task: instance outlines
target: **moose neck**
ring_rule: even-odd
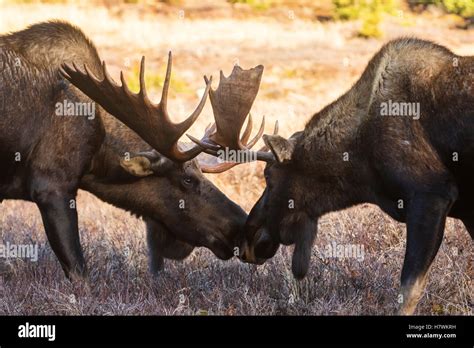
[[[158,209],[157,204],[162,204],[161,200],[157,200],[155,205],[150,204],[145,196],[139,193],[142,192],[150,192],[150,182],[145,178],[138,180],[111,180],[108,178],[104,178],[98,177],[92,174],[87,174],[82,177],[81,181],[80,188],[93,194],[100,199],[110,204],[128,211],[138,216],[154,216],[150,210],[151,207]]]
[[[101,111],[101,118],[103,122],[105,130],[105,135],[104,140],[100,149],[94,157],[89,172],[81,178],[80,188],[85,190],[105,201],[140,216],[146,214],[147,207],[141,195],[137,195],[137,191],[146,192],[150,190],[145,187],[149,184],[147,180],[138,178],[126,172],[120,165],[120,161],[128,153],[133,153],[149,149],[149,145],[144,142],[139,136],[127,127],[105,112]]]
[[[150,149],[150,146],[135,133],[126,126],[107,113],[101,110],[101,118],[103,122],[105,130],[105,135],[104,140],[100,149],[94,157],[89,173],[104,181],[117,182],[127,182],[135,178],[120,167],[120,160],[124,158],[127,154],[131,154]]]
[[[340,161],[342,154],[346,152],[350,155],[357,155],[358,148],[355,143],[356,138],[361,124],[367,120],[374,93],[374,82],[380,79],[383,70],[381,67],[386,65],[389,58],[382,50],[372,58],[362,75],[349,91],[314,115],[305,127],[300,148],[307,152],[306,156],[309,161],[320,161],[327,162],[328,156],[336,161]]]
[[[360,128],[368,119],[373,96],[373,85],[380,77],[381,71],[380,67],[386,63],[387,58],[384,52],[379,52],[370,62],[360,78],[349,91],[314,115],[306,126],[297,143],[294,155],[295,161],[303,166],[307,176],[312,180],[311,187],[319,187],[319,190],[313,190],[315,195],[314,200],[318,202],[321,211],[317,214],[340,209],[363,202],[370,202],[374,200],[371,188],[373,182],[369,167],[365,163],[367,159],[359,144],[358,138]]]

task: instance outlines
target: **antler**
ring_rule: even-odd
[[[191,140],[203,148],[205,153],[219,157],[219,150],[228,149],[238,151],[248,151],[256,160],[269,161],[273,160],[272,154],[267,152],[264,147],[256,153],[249,150],[256,144],[263,134],[265,122],[264,117],[259,130],[254,138],[248,142],[252,128],[252,118],[249,113],[258,91],[264,67],[260,65],[254,68],[248,70],[244,70],[236,65],[229,77],[225,77],[221,70],[219,86],[216,90],[210,90],[210,99],[216,123],[212,128],[217,130],[211,134],[208,129],[207,135],[201,140],[188,135]],[[203,160],[200,159],[201,169],[205,172],[209,172],[216,173],[226,171],[241,162],[223,162],[216,159],[210,162],[209,157],[201,156]],[[247,116],[249,116],[246,128],[241,138],[240,133]],[[275,127],[276,133],[278,130],[277,123]],[[206,83],[209,82],[205,76]]]
[[[171,74],[172,62],[172,55],[169,51],[166,75],[163,86],[161,102],[157,105],[151,102],[147,95],[144,76],[145,62],[145,57],[142,57],[140,69],[140,91],[136,94],[130,91],[126,83],[122,71],[120,77],[122,86],[116,83],[108,74],[105,61],[102,65],[103,80],[96,77],[85,64],[83,73],[76,65],[63,64],[60,73],[73,84],[93,100],[97,102],[107,111],[137,133],[145,141],[156,150],[165,156],[175,161],[184,162],[198,155],[203,150],[198,145],[183,151],[178,147],[178,140],[191,126],[200,114],[205,104],[212,80],[205,78],[206,88],[200,102],[194,112],[186,119],[180,123],[174,123],[170,120],[167,109],[167,100]]]
[[[201,153],[197,158],[199,162],[202,172],[207,173],[221,173],[226,171],[232,168],[237,165],[241,164],[241,162],[227,162],[219,160],[217,151],[206,149],[205,152]],[[267,152],[270,150],[264,145],[257,151],[256,155],[256,159],[263,161],[271,161],[275,159],[272,154]],[[247,149],[251,149],[261,137],[260,133],[263,133],[263,126],[261,127],[257,135],[247,145]],[[276,120],[273,133],[274,135],[278,134],[278,122]],[[249,115],[249,119],[247,125],[246,132],[250,123],[251,125],[251,115]],[[241,140],[244,144],[244,136],[242,136]]]
[[[217,133],[211,136],[211,140],[223,147],[227,147],[231,149],[244,149],[245,147],[239,139],[240,131],[257,95],[264,67],[260,65],[252,69],[244,70],[237,65],[235,65],[230,76],[226,78],[221,70],[220,75],[219,87],[215,90],[210,89],[210,99],[217,127]]]

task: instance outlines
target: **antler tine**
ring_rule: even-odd
[[[226,171],[232,168],[237,165],[243,162],[218,162],[217,160],[211,164],[207,161],[200,162],[202,172],[207,173],[221,173]],[[223,149],[221,146],[215,145],[210,143],[206,143],[190,136],[188,136],[191,140],[203,148],[205,153],[218,157],[218,151]],[[262,122],[260,128],[258,132],[251,141],[246,144],[246,151],[248,151],[256,144],[263,134],[264,130],[265,123],[265,119],[263,116]],[[268,162],[273,160],[273,154],[269,153],[262,152],[260,150],[256,152],[252,152],[255,159]],[[278,123],[276,123],[274,133],[278,131]],[[249,137],[248,135],[247,141]]]
[[[279,124],[277,119],[275,122],[274,128],[273,135],[277,135],[279,130]],[[259,152],[268,152],[269,150],[267,146],[265,145],[261,147],[258,151]]]
[[[132,94],[133,94],[128,87],[128,86],[125,80],[123,72],[121,70],[120,75],[120,79],[122,84],[121,88],[125,94],[128,98],[132,98]]]
[[[93,73],[90,70],[86,64],[84,64],[84,69],[86,73],[96,84],[100,82],[99,80],[95,78]]]
[[[140,65],[140,70],[139,79],[140,89],[139,93],[144,101],[147,100],[147,93],[146,89],[145,76],[144,77],[145,71],[145,56],[142,56],[141,62]]]
[[[178,124],[174,124],[175,131],[178,136],[176,140],[176,145],[178,139],[189,129],[198,117],[202,111],[206,102],[207,98],[212,82],[212,75],[209,79],[205,79],[206,83],[206,87],[200,102],[192,114],[185,120]],[[193,158],[203,151],[202,146],[198,146],[189,149],[183,152],[176,146],[173,150],[173,157],[182,162],[189,160]]]
[[[178,128],[182,129],[182,131],[181,135],[193,124],[198,117],[202,111],[205,105],[207,98],[207,96],[211,87],[212,81],[212,76],[208,79],[206,79],[206,87],[200,102],[196,108],[193,112],[187,119],[180,123],[177,127]]]
[[[275,160],[275,156],[271,153],[266,145],[264,145],[258,150],[256,154],[257,160],[268,162],[271,162]],[[273,135],[277,135],[279,130],[279,124],[277,119],[275,122],[274,128]]]
[[[247,125],[243,135],[240,141],[244,145],[245,149],[251,149],[258,141],[262,136],[264,131],[265,123],[265,117],[262,118],[262,122],[259,129],[257,133],[249,143],[248,140],[250,138],[253,122],[250,113]],[[202,147],[206,150],[215,151],[223,148],[219,145],[215,145],[207,136],[214,132],[206,132],[205,137],[201,140],[200,140],[189,135],[187,135],[193,142]],[[215,130],[215,123],[213,127]]]
[[[104,78],[103,82],[105,82],[109,84],[109,86],[114,87],[118,87],[118,86],[113,79],[109,74],[107,68],[106,63],[107,62],[103,61],[102,66],[103,74],[103,78]]]
[[[105,61],[102,66],[103,79],[99,79],[88,67],[84,65],[84,72],[75,65],[63,64],[59,70],[60,74],[89,97],[98,103],[108,112],[130,128],[157,151],[175,161],[184,162],[196,156],[202,149],[196,146],[183,152],[179,149],[178,140],[194,122],[202,111],[207,98],[212,80],[206,78],[206,89],[195,111],[184,121],[176,124],[170,121],[167,112],[167,99],[171,74],[172,56],[170,51],[168,59],[168,65],[162,93],[162,99],[159,105],[155,105],[148,99],[145,82],[145,56],[141,59],[139,76],[140,84],[140,91],[136,94],[130,91],[122,72],[120,73],[121,86],[114,81],[108,73]]]
[[[255,145],[262,136],[264,131],[265,123],[265,116],[263,116],[261,125],[259,130],[255,136],[251,141],[246,144],[246,147],[250,149],[251,148]]]
[[[218,150],[222,149],[221,146],[213,144],[214,143],[207,142],[209,139],[205,137],[204,138],[200,140],[188,134],[187,133],[187,137],[194,143],[202,148],[204,152],[210,152],[210,154],[217,154]]]
[[[202,163],[200,163],[200,167],[202,172],[204,173],[215,174],[222,173],[230,169],[239,164],[240,163],[228,162],[223,162],[225,163],[221,163],[209,165]]]
[[[171,76],[172,64],[172,53],[170,50],[168,54],[168,59],[166,73],[165,79],[163,84],[162,95],[160,103],[162,110],[166,112],[167,108],[167,104],[168,94]]]
[[[237,162],[228,162],[218,163],[210,165],[205,163],[200,163],[201,171],[205,173],[214,173],[212,174],[220,173],[224,172],[242,163]],[[255,154],[257,154],[256,158],[258,161],[271,162],[275,160],[275,159],[272,153],[266,152],[260,152],[260,151]]]
[[[253,126],[252,115],[249,113],[247,124],[243,134],[240,140],[241,144],[247,144],[248,141],[250,137]]]

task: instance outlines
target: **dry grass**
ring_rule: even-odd
[[[200,313],[237,315],[246,314],[393,314],[397,307],[397,292],[405,242],[404,226],[396,223],[372,206],[365,206],[329,215],[321,220],[317,244],[313,250],[313,262],[306,280],[299,282],[294,281],[291,272],[291,247],[283,247],[271,261],[260,267],[242,264],[238,260],[218,261],[207,249],[196,250],[185,262],[167,262],[165,271],[155,279],[148,273],[146,249],[143,223],[118,209],[104,203],[81,191],[79,202],[81,238],[90,270],[91,290],[75,287],[65,280],[61,269],[45,238],[37,209],[32,204],[21,202],[9,202],[1,209],[2,239],[11,243],[24,244],[32,241],[39,244],[39,259],[37,263],[14,260],[9,264],[0,284],[0,314],[57,314],[61,315],[104,314],[144,315],[149,314],[196,314]],[[426,293],[417,310],[421,314],[472,314],[473,298],[473,252],[470,238],[457,221],[449,221],[445,240],[433,266]],[[353,259],[328,259],[324,257],[325,246],[334,241],[340,244],[363,244],[366,256],[362,262]]]
[[[82,242],[90,271],[91,289],[76,287],[65,280],[59,265],[46,240],[38,211],[33,204],[8,200],[0,205],[0,237],[3,242],[22,244],[33,242],[40,245],[40,257],[37,263],[14,260],[4,265],[0,283],[0,314],[194,314],[199,312],[217,314],[393,314],[395,310],[405,242],[405,227],[393,221],[373,206],[366,205],[325,216],[320,223],[320,231],[313,252],[313,262],[307,280],[298,283],[293,280],[290,267],[291,247],[283,247],[271,261],[260,267],[241,264],[236,260],[220,262],[207,249],[196,250],[185,262],[167,262],[165,271],[156,279],[149,276],[143,223],[124,212],[100,201],[85,192],[80,192],[78,206]],[[15,30],[40,20],[62,18],[79,25],[96,43],[115,76],[122,70],[132,69],[143,53],[147,56],[147,70],[159,82],[168,49],[173,50],[180,83],[190,86],[184,92],[177,87],[170,103],[171,112],[181,118],[192,109],[203,86],[202,75],[211,73],[217,77],[220,68],[228,74],[237,60],[246,68],[259,64],[265,64],[263,83],[252,114],[258,117],[265,114],[270,124],[279,119],[283,136],[302,129],[311,114],[343,93],[358,77],[371,55],[389,38],[409,34],[435,40],[462,54],[473,54],[472,31],[452,30],[451,23],[430,18],[414,18],[412,26],[401,25],[396,19],[383,24],[387,37],[381,41],[355,38],[355,23],[322,23],[297,17],[292,20],[276,20],[269,18],[234,19],[230,16],[206,18],[205,14],[192,19],[179,17],[178,11],[168,9],[167,15],[149,14],[130,9],[125,12],[85,6],[61,5],[29,5],[28,10],[16,5],[7,5],[0,11],[0,32]],[[417,310],[418,314],[473,314],[474,251],[471,240],[459,221],[449,220],[445,240],[433,265],[426,293]],[[263,190],[262,164],[250,164],[210,178],[231,198],[249,210]],[[365,256],[363,262],[352,259],[324,259],[323,252],[326,244],[364,244]],[[190,133],[199,134],[212,117],[208,104],[204,113]]]

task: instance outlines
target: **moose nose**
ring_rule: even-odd
[[[274,242],[267,230],[264,228],[260,228],[257,232],[254,238],[253,247],[253,254],[256,259],[268,259],[274,256],[280,244]]]
[[[266,259],[261,258],[263,259],[256,258],[251,248],[247,248],[249,249],[244,250],[239,257],[239,259],[243,262],[258,265],[262,265],[264,262],[265,264]]]
[[[251,249],[248,244],[246,240],[244,240],[240,247],[239,259],[244,262],[250,263],[254,263],[255,262],[255,258]]]
[[[260,236],[260,234],[259,234],[255,236],[254,241],[250,244],[245,240],[241,243],[240,250],[239,259],[244,262],[251,263],[258,265],[265,263],[265,261],[271,257],[275,254],[275,252],[269,257],[261,257],[260,255],[256,254],[256,250],[255,246],[259,242],[255,243],[256,238],[258,240]],[[273,242],[272,244],[270,240],[269,243],[269,248],[273,246]]]

